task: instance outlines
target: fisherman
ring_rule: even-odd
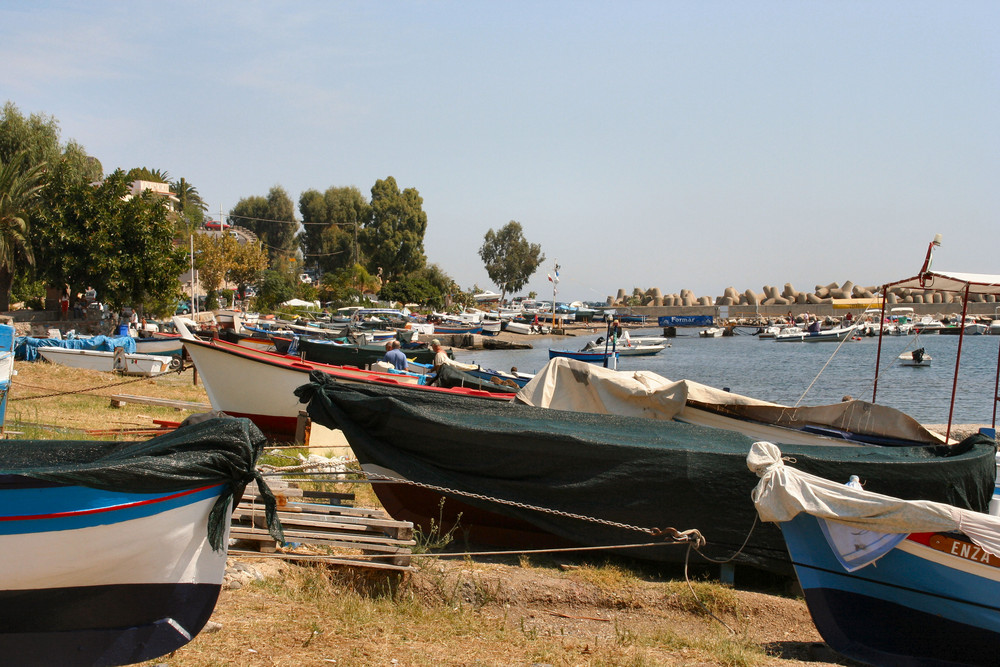
[[[399,340],[394,339],[387,344],[388,350],[381,361],[392,364],[395,369],[401,371],[406,371],[408,368],[408,361],[405,355],[401,350],[401,346]]]
[[[433,372],[438,373],[443,366],[448,364],[450,361],[446,352],[438,339],[432,339],[430,344],[431,350],[435,352],[433,363]]]

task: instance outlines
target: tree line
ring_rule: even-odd
[[[417,188],[401,189],[393,177],[377,180],[367,199],[357,187],[330,187],[322,192],[311,188],[300,195],[297,208],[284,188],[274,185],[266,195],[244,197],[228,213],[228,222],[251,231],[257,240],[245,244],[228,234],[199,234],[208,208],[195,186],[183,178],[171,181],[168,172],[141,167],[104,174],[101,163],[75,141],[61,142],[57,119],[41,114],[23,115],[11,101],[0,110],[0,310],[8,310],[11,300],[41,299],[47,286],[81,291],[94,286],[102,301],[114,308],[133,304],[152,314],[169,314],[180,295],[179,277],[190,265],[187,240],[194,234],[196,263],[202,284],[214,296],[224,282],[257,287],[257,308],[268,309],[293,296],[347,302],[375,293],[382,299],[442,306],[470,298],[439,265],[428,262],[423,245],[428,219]],[[520,290],[544,259],[539,246],[525,241],[520,223],[512,221],[496,232],[489,230],[479,251],[490,278],[506,294]],[[132,196],[130,185],[136,180],[167,184],[176,201],[172,211],[155,192],[145,191]],[[307,268],[323,275],[321,283],[304,286],[296,277]]]

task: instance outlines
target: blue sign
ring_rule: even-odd
[[[658,319],[658,325],[662,327],[671,326],[710,326],[714,324],[714,317],[711,315],[694,315],[690,316],[660,316]]]

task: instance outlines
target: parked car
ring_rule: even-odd
[[[307,273],[301,273],[298,278],[300,282],[307,284],[312,284],[313,281],[311,276]]]
[[[209,220],[204,223],[205,229],[209,230],[213,230],[220,231],[228,228],[231,226],[229,222],[223,221]]]

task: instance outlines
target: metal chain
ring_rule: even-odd
[[[370,479],[407,484],[434,491],[467,497],[510,506],[528,510],[560,516],[643,533],[656,537],[667,537],[681,543],[691,543],[698,549],[705,544],[705,539],[697,529],[682,531],[669,527],[663,529],[657,528],[649,528],[548,508],[488,496],[481,494],[461,491],[454,489],[376,473],[364,471],[365,475]]]
[[[112,383],[71,391],[67,391],[23,397],[19,397],[15,396],[11,397],[11,401],[23,401],[62,396],[87,393],[91,391],[113,387],[126,385],[150,379],[149,377],[143,376],[135,379]],[[180,374],[185,370],[181,368],[171,372]],[[160,374],[165,375],[166,373]]]

